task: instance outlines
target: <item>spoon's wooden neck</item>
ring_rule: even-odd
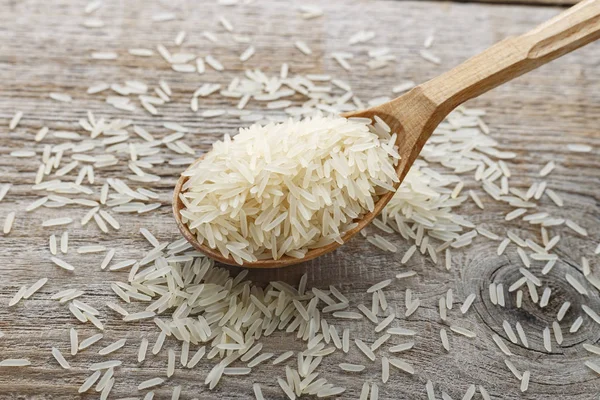
[[[467,100],[478,96],[496,87],[582,46],[600,38],[600,0],[585,0],[534,29],[528,33],[515,38],[509,38],[500,42],[483,52],[473,57],[451,70],[421,85],[423,95],[436,105],[436,112],[446,115],[457,106]]]

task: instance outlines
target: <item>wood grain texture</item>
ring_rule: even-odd
[[[161,123],[172,120],[192,129],[185,142],[204,152],[212,142],[242,125],[237,118],[203,119],[189,110],[189,97],[204,82],[227,83],[246,68],[261,67],[265,72],[277,73],[282,62],[290,62],[292,72],[332,73],[349,81],[362,99],[391,94],[391,87],[407,78],[422,83],[509,35],[518,35],[556,14],[559,9],[500,5],[340,0],[323,4],[325,17],[303,21],[286,0],[266,0],[239,7],[227,8],[195,1],[153,2],[108,0],[95,15],[107,23],[103,29],[82,28],[84,3],[29,1],[4,3],[0,16],[0,183],[13,182],[13,188],[0,205],[0,222],[10,211],[18,210],[13,232],[0,238],[0,327],[0,359],[28,357],[34,365],[23,369],[0,369],[0,399],[72,399],[88,373],[89,364],[104,358],[97,355],[100,343],[68,359],[74,369],[61,371],[49,352],[53,345],[68,353],[68,330],[75,325],[84,339],[98,331],[77,323],[65,306],[49,299],[50,295],[68,287],[85,290],[82,300],[100,309],[107,329],[102,346],[125,336],[129,343],[114,356],[123,360],[111,398],[144,395],[135,389],[141,381],[166,374],[166,350],[139,365],[134,360],[141,337],[148,336],[151,347],[159,334],[152,322],[124,323],[103,304],[118,300],[109,290],[110,281],[126,279],[126,272],[103,272],[98,269],[104,254],[77,255],[76,247],[97,243],[117,248],[116,261],[142,257],[151,248],[138,233],[140,227],[149,228],[161,242],[180,238],[170,210],[171,193],[180,169],[166,164],[156,170],[163,179],[152,187],[161,192],[162,207],[155,213],[141,217],[118,214],[122,229],[107,236],[91,224],[81,227],[78,221],[86,208],[42,209],[26,214],[22,209],[39,195],[30,190],[38,163],[8,156],[12,150],[31,147],[35,132],[45,124],[53,130],[80,130],[76,121],[89,109],[97,115],[112,118],[130,118],[160,138],[168,134]],[[394,371],[387,385],[380,384],[380,399],[423,399],[427,378],[455,398],[460,398],[471,383],[484,385],[495,399],[596,399],[600,390],[600,380],[582,364],[591,357],[579,345],[600,341],[600,327],[587,318],[582,328],[549,354],[543,351],[541,330],[552,323],[563,300],[570,300],[573,307],[561,324],[565,332],[579,313],[571,311],[585,303],[599,310],[600,299],[596,291],[588,298],[578,295],[563,279],[567,270],[581,278],[580,257],[592,254],[600,236],[600,169],[598,121],[600,116],[600,46],[594,43],[467,104],[488,109],[486,120],[503,149],[520,154],[509,166],[514,174],[510,185],[523,188],[538,180],[538,170],[551,159],[560,166],[547,178],[549,187],[563,195],[566,205],[561,210],[544,198],[544,208],[582,223],[592,239],[585,240],[565,228],[557,252],[561,259],[545,282],[554,290],[549,306],[542,310],[527,300],[519,311],[510,297],[504,310],[491,304],[486,295],[490,279],[511,282],[518,277],[519,258],[512,246],[502,258],[495,255],[497,243],[479,239],[462,253],[455,251],[452,272],[416,256],[409,265],[419,273],[418,278],[396,282],[385,292],[392,309],[404,309],[404,290],[409,287],[421,299],[422,307],[400,325],[418,331],[415,349],[402,355],[418,370],[414,377]],[[353,306],[371,300],[365,288],[402,270],[399,259],[410,244],[394,238],[401,252],[383,254],[359,236],[336,252],[297,266],[276,270],[251,270],[248,278],[260,284],[279,279],[295,284],[303,273],[307,273],[309,286],[324,287],[334,283],[350,296]],[[282,367],[264,363],[251,376],[224,379],[213,393],[201,384],[213,363],[203,360],[194,370],[180,369],[157,392],[157,398],[169,398],[174,385],[183,385],[182,399],[246,399],[252,396],[251,382],[259,382],[267,399],[283,399],[274,377],[286,375]],[[127,79],[139,79],[154,87],[160,78],[168,81],[173,89],[173,102],[161,107],[161,115],[153,117],[141,110],[130,114],[113,109],[101,97],[84,94],[91,81],[122,82]],[[186,74],[173,72],[159,56],[145,59],[128,55],[127,48],[172,44],[178,30],[189,32],[183,49],[203,55],[213,54],[226,66],[226,73]],[[363,380],[380,383],[380,364],[371,364],[355,351],[348,355],[336,354],[323,362],[321,371],[331,382],[348,388],[341,398],[358,398]],[[380,44],[390,47],[399,60],[394,66],[370,72],[364,65],[369,44],[356,45],[352,72],[342,71],[330,57],[331,52],[348,50],[347,37],[360,29],[375,29]],[[463,316],[454,306],[449,319],[476,331],[475,340],[450,334],[451,352],[446,354],[440,344],[437,299],[452,287],[459,302],[472,292],[479,296],[470,312]],[[520,369],[533,371],[529,391],[522,395],[517,381],[504,365],[505,357],[490,340],[493,332],[503,337],[502,320],[520,321],[529,334],[530,349],[511,344],[512,362]],[[43,219],[72,215],[77,221],[69,226],[70,250],[64,258],[76,267],[74,274],[57,268],[49,260],[48,235],[62,233],[64,229],[41,229]],[[505,223],[502,216],[509,210],[484,197],[485,213],[470,204],[460,209],[464,216],[502,235],[508,228],[523,235],[538,231],[517,221]],[[215,17],[226,13],[238,32],[252,36],[258,54],[243,65],[238,58],[247,45],[232,42],[214,45],[200,36],[207,29],[227,38]],[[11,309],[5,306],[21,285],[32,283],[44,275],[50,282],[29,300]],[[301,349],[304,343],[278,333],[265,342],[265,350],[280,354],[285,349]],[[424,39],[433,30],[438,31],[432,51],[443,59],[442,66],[430,65],[417,56]],[[352,328],[352,336],[373,342],[372,323],[365,321],[344,325]],[[235,102],[219,97],[202,98],[200,110],[235,106]],[[336,365],[341,362],[367,363],[367,369],[359,375],[343,374]],[[163,10],[176,11],[179,20],[158,24],[151,22],[151,16]],[[101,185],[107,177],[128,173],[124,165],[96,171]],[[68,105],[48,99],[49,91],[70,93],[76,101]],[[118,61],[90,60],[92,51],[117,51]],[[585,154],[568,152],[566,143],[589,143],[595,151]],[[17,109],[25,112],[20,126],[9,132],[7,123]],[[303,56],[291,44],[298,39],[306,41],[315,55]],[[589,257],[596,275],[600,260]],[[168,338],[164,348],[181,347]],[[80,398],[98,398],[95,392]],[[59,143],[49,135],[46,143]],[[394,344],[406,341],[394,337]]]
[[[491,4],[514,5],[541,6],[569,6],[577,3],[581,0],[454,0],[461,2],[474,2]]]

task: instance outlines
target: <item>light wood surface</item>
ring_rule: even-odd
[[[189,110],[189,97],[205,81],[226,84],[248,66],[276,74],[282,62],[289,61],[293,72],[331,73],[348,80],[362,98],[390,95],[392,87],[407,78],[422,83],[508,36],[518,35],[558,13],[559,8],[426,2],[338,1],[324,3],[325,17],[308,21],[301,19],[288,1],[266,0],[234,8],[189,1],[163,2],[107,1],[95,16],[105,21],[105,28],[89,30],[82,27],[84,3],[30,1],[6,3],[0,10],[0,183],[13,182],[13,188],[0,205],[0,222],[12,210],[21,210],[38,196],[30,190],[38,164],[9,156],[10,151],[30,146],[36,131],[45,124],[53,130],[79,130],[77,122],[89,108],[97,115],[113,118],[131,118],[160,138],[167,134],[161,123],[171,120],[194,129],[187,143],[204,152],[212,141],[240,126],[238,118],[202,119]],[[409,264],[420,276],[414,280],[395,282],[386,295],[392,307],[404,307],[404,288],[411,287],[423,306],[402,325],[419,332],[414,350],[402,355],[418,370],[414,378],[395,371],[387,385],[380,384],[380,399],[424,399],[426,379],[454,397],[460,399],[470,384],[484,385],[495,399],[596,399],[600,390],[600,379],[582,364],[593,359],[580,345],[600,341],[600,326],[587,319],[583,327],[548,355],[542,348],[541,330],[552,322],[562,302],[568,299],[576,309],[584,302],[599,310],[600,300],[596,291],[586,300],[564,281],[564,273],[580,269],[580,257],[590,255],[600,239],[600,169],[598,121],[600,116],[600,47],[597,42],[467,103],[488,110],[485,119],[502,148],[520,155],[510,165],[512,186],[527,187],[538,178],[539,169],[552,159],[560,166],[547,178],[549,187],[559,192],[567,204],[561,210],[544,199],[544,206],[561,216],[569,216],[587,228],[591,239],[584,239],[565,228],[557,251],[562,260],[547,277],[553,292],[551,303],[544,310],[526,301],[519,311],[511,298],[504,309],[493,306],[485,296],[490,279],[517,280],[519,261],[514,248],[501,258],[495,255],[497,243],[481,240],[457,255],[451,272],[417,256]],[[0,359],[28,357],[34,366],[16,370],[0,369],[0,398],[73,399],[90,363],[99,361],[98,345],[68,359],[74,368],[61,371],[49,352],[53,344],[68,353],[68,328],[75,326],[84,338],[97,332],[89,325],[79,325],[64,306],[48,299],[50,295],[68,287],[85,290],[84,301],[100,309],[107,329],[103,345],[125,336],[129,343],[115,355],[125,360],[111,398],[138,396],[137,384],[166,372],[166,352],[148,358],[141,366],[134,362],[141,336],[148,336],[152,346],[158,331],[152,322],[125,324],[103,304],[117,300],[109,288],[111,281],[126,279],[126,273],[99,271],[102,255],[78,255],[74,250],[79,246],[99,243],[118,248],[116,261],[141,257],[151,248],[138,233],[140,227],[148,228],[163,242],[181,237],[172,218],[171,196],[180,168],[166,165],[160,168],[161,209],[150,216],[119,215],[122,229],[106,236],[93,225],[70,224],[70,250],[65,259],[77,267],[74,273],[57,269],[49,260],[48,236],[64,229],[41,229],[42,220],[71,213],[78,220],[87,210],[71,206],[66,212],[44,208],[28,214],[18,211],[13,231],[0,239],[0,332]],[[303,273],[308,273],[308,286],[338,285],[355,305],[370,300],[365,288],[402,270],[399,262],[408,245],[398,238],[399,254],[383,254],[359,236],[337,251],[301,265],[277,270],[251,270],[248,278],[260,284],[279,279],[295,284]],[[251,382],[261,382],[266,399],[284,399],[274,377],[285,375],[282,366],[261,365],[251,376],[226,379],[211,393],[202,384],[213,363],[203,360],[194,370],[180,369],[157,392],[157,398],[169,398],[173,386],[183,385],[182,399],[252,398]],[[130,115],[111,108],[99,97],[84,94],[93,81],[121,82],[133,78],[155,85],[159,78],[167,80],[173,89],[173,102],[163,107],[161,116],[153,117],[140,110]],[[181,29],[189,33],[184,48],[202,55],[212,53],[224,63],[227,73],[208,72],[204,75],[174,73],[159,57],[144,59],[127,55],[127,48],[170,44]],[[328,55],[348,49],[347,37],[360,29],[376,29],[380,44],[390,47],[399,59],[393,66],[372,72],[360,65],[370,44],[357,45],[353,72],[342,71]],[[477,339],[451,336],[452,352],[444,353],[438,335],[437,299],[452,287],[458,302],[474,291],[479,296],[471,311],[462,317],[455,305],[450,318],[476,331]],[[502,320],[521,322],[530,335],[530,350],[511,344],[515,366],[532,371],[530,389],[522,395],[517,381],[503,363],[504,357],[490,338],[494,332],[503,337]],[[380,364],[371,364],[359,376],[340,373],[338,362],[366,362],[355,352],[346,358],[339,353],[323,362],[322,375],[348,390],[341,398],[357,398],[364,380],[380,383]],[[258,54],[243,65],[237,60],[246,44],[214,45],[200,37],[204,29],[224,35],[215,18],[222,13],[228,15],[237,31],[252,36]],[[517,221],[503,222],[506,209],[484,197],[485,213],[469,203],[460,213],[496,232],[532,230]],[[32,283],[44,275],[50,280],[40,292],[13,309],[5,306],[21,285]],[[302,349],[303,343],[278,333],[265,342],[265,350],[280,353],[285,349]],[[438,31],[432,51],[443,60],[439,67],[420,59],[418,51],[432,30]],[[352,325],[352,337],[373,339],[372,324],[366,320]],[[236,106],[220,97],[202,99],[200,110]],[[151,23],[151,16],[163,10],[174,10],[180,19],[160,24]],[[68,106],[48,99],[50,91],[70,93],[76,101]],[[118,61],[89,60],[92,51],[118,51]],[[567,143],[588,143],[595,148],[590,154],[568,152]],[[292,46],[295,39],[305,40],[312,48],[315,56],[304,56]],[[25,113],[20,125],[13,132],[7,129],[8,121],[17,109]],[[580,313],[569,312],[561,324],[564,331]],[[600,259],[589,257],[596,275]],[[180,346],[169,339],[164,348]],[[110,171],[128,174],[124,166]],[[95,392],[81,398],[98,398]]]

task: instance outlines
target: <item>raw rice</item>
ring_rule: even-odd
[[[543,331],[543,341],[544,347],[548,353],[552,352],[551,344],[550,329],[547,327],[545,327]]]
[[[435,395],[433,385],[434,384],[430,381],[432,380],[427,380],[426,385],[426,391],[428,398],[428,400],[435,400]]]
[[[148,380],[141,382],[138,386],[138,390],[142,390],[153,387],[161,385],[164,381],[164,379],[157,377],[156,378],[152,378]]]
[[[341,363],[339,366],[342,370],[350,372],[360,372],[364,370],[366,366],[358,364]]]
[[[78,345],[79,347],[78,340],[78,336],[77,331],[75,328],[71,328],[70,331],[69,338],[70,336],[70,345],[71,355],[76,355],[78,351]]]
[[[578,292],[583,295],[587,296],[589,294],[588,293],[586,289],[578,280],[568,273],[565,273],[565,278],[570,285]]]
[[[14,130],[18,125],[20,121],[23,116],[23,112],[21,111],[17,111],[13,116],[9,123],[9,130]]]
[[[470,385],[465,394],[463,397],[463,400],[470,400],[473,396],[475,393],[476,388],[474,384]]]
[[[369,400],[378,400],[379,396],[379,389],[377,384],[372,382],[370,390],[370,395]]]
[[[70,369],[71,367],[62,354],[57,348],[53,347],[52,348],[52,354],[53,356],[63,369]]]
[[[523,392],[527,391],[529,385],[530,375],[530,371],[526,370],[528,371],[524,371],[523,374],[520,387],[521,392]]]
[[[448,338],[446,330],[443,328],[441,329],[440,330],[440,335],[442,343],[443,346],[446,351],[450,351],[450,347]]]
[[[355,339],[355,343],[358,349],[367,357],[372,361],[376,360],[375,359],[375,355],[371,349],[361,340],[359,339]]]
[[[428,50],[419,50],[419,55],[425,60],[432,63],[437,65],[441,64],[441,59]]]
[[[516,344],[518,341],[516,336],[510,324],[505,320],[503,322],[503,328],[505,332],[510,340],[512,342]]]
[[[174,349],[170,348],[168,351],[168,355],[167,372],[167,377],[171,377],[174,373],[175,369],[175,354]]]
[[[101,371],[95,371],[93,374],[88,377],[80,387],[78,390],[78,393],[84,393],[88,391],[97,381],[100,377],[101,373]]]
[[[472,338],[476,337],[476,334],[473,332],[463,327],[458,326],[454,325],[451,325],[450,328],[453,332],[460,334],[467,337]]]
[[[600,355],[600,347],[596,346],[586,343],[585,343],[582,345],[584,349],[591,353],[596,355]]]
[[[10,212],[6,217],[3,228],[3,231],[5,235],[9,234],[11,232],[14,222],[16,213],[14,212]]]
[[[52,99],[61,102],[70,102],[72,101],[72,97],[66,94],[62,93],[50,93],[49,96]]]
[[[583,319],[580,315],[573,323],[570,328],[569,331],[570,333],[574,333],[578,331],[581,326],[583,322]]]
[[[598,364],[588,360],[583,364],[586,366],[597,374],[599,374],[600,376],[600,364]]]
[[[276,365],[283,362],[292,356],[293,356],[294,352],[292,351],[289,351],[285,352],[279,356],[274,360],[273,361],[273,365]]]
[[[3,359],[5,360],[0,360],[0,367],[20,367],[27,366],[31,365],[31,362],[27,359]]]
[[[84,350],[103,338],[103,334],[96,334],[94,335],[81,341],[79,345],[79,350]]]
[[[567,144],[567,148],[569,151],[576,152],[590,152],[592,149],[592,147],[588,145],[582,144]]]
[[[558,345],[561,345],[563,341],[563,336],[562,331],[558,322],[554,321],[553,322],[552,327],[555,339]]]
[[[544,290],[540,299],[539,306],[542,308],[547,306],[550,298],[551,293],[551,289],[548,287],[547,286]]]
[[[111,353],[121,348],[125,345],[126,341],[126,339],[121,339],[111,344],[100,350],[99,350],[98,354],[102,355],[106,355]]]
[[[497,334],[493,334],[492,337],[492,338],[501,351],[508,356],[511,356],[512,354],[509,349],[499,336]]]
[[[11,307],[19,303],[19,302],[23,297],[25,293],[27,290],[27,286],[21,286],[19,290],[16,293],[11,299],[8,304],[8,307]]]
[[[507,359],[503,361],[505,362],[505,363],[508,368],[518,380],[521,380],[522,378],[522,374],[521,374],[510,360]]]
[[[240,56],[240,61],[244,62],[248,60],[255,54],[255,50],[254,46],[249,46]]]
[[[149,343],[147,338],[142,338],[138,352],[138,358],[137,356],[138,363],[144,361],[146,357],[148,345]]]
[[[73,221],[72,219],[68,217],[63,217],[65,218],[57,218],[44,221],[42,224],[43,227],[50,227],[55,226],[66,225],[72,223]]]
[[[22,296],[22,298],[27,299],[30,297],[46,284],[48,280],[47,278],[41,278],[32,285],[27,289],[25,291]]]
[[[586,230],[582,227],[573,221],[569,219],[566,219],[565,222],[566,226],[582,236],[588,236],[587,230]]]
[[[70,264],[56,257],[51,257],[51,261],[58,266],[64,269],[69,271],[73,271],[75,268]]]
[[[92,59],[103,60],[114,60],[118,58],[118,57],[117,53],[113,52],[94,52],[90,55]]]
[[[582,308],[585,313],[595,322],[598,324],[600,324],[600,315],[599,315],[593,310],[588,306],[584,304],[582,304]]]
[[[529,348],[529,346],[527,338],[524,330],[519,322],[518,321],[515,325],[520,340],[526,348]]]
[[[305,42],[301,41],[295,41],[294,44],[298,50],[300,50],[303,54],[307,55],[311,55],[312,53],[312,51]]]

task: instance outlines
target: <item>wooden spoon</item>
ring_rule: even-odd
[[[364,110],[344,114],[345,117],[364,117],[371,118],[376,115],[384,120],[398,136],[399,153],[401,158],[396,170],[401,182],[435,128],[452,110],[462,103],[595,40],[600,38],[600,0],[584,0],[526,34],[513,38],[507,38],[449,71],[413,89],[407,93],[389,102]],[[195,236],[182,221],[180,211],[184,206],[179,197],[183,185],[188,177],[181,176],[174,190],[173,210],[178,227],[186,239],[197,249],[212,258],[226,264],[237,265],[233,259],[224,257],[218,250],[198,243]],[[335,242],[328,245],[308,251],[305,257],[301,259],[286,256],[277,260],[270,259],[244,263],[243,267],[256,268],[273,268],[286,266],[313,259],[336,249],[340,244]],[[358,226],[344,234],[342,241],[346,242],[375,218],[395,194],[389,192],[378,199],[373,212],[365,214],[358,222]]]

